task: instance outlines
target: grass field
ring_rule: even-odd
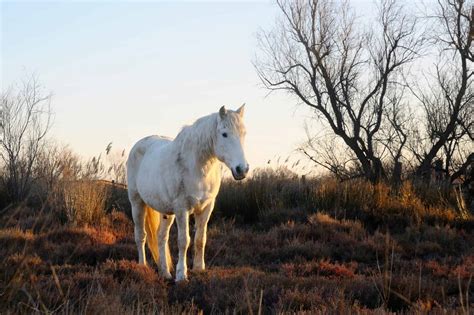
[[[474,312],[474,295],[472,281],[474,270],[474,222],[470,214],[461,210],[450,188],[423,187],[407,183],[396,189],[380,184],[375,186],[361,181],[342,183],[329,179],[315,179],[303,181],[295,176],[280,172],[261,171],[242,183],[225,182],[209,227],[206,253],[207,271],[198,273],[191,272],[189,282],[176,284],[160,279],[156,266],[146,267],[138,265],[132,223],[127,214],[127,204],[123,200],[114,204],[115,210],[104,211],[90,223],[70,223],[57,211],[46,206],[22,205],[5,209],[1,214],[0,249],[0,313],[88,313],[92,314],[155,313],[286,313],[355,313],[380,314],[388,312],[419,313],[451,313],[468,314]],[[176,229],[174,225],[171,237],[171,248],[176,262]]]

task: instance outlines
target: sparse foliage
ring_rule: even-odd
[[[270,91],[283,90],[296,97],[299,102],[312,110],[319,125],[329,131],[320,136],[308,131],[308,140],[299,150],[317,165],[324,167],[341,179],[362,176],[374,182],[391,177],[395,183],[401,183],[402,163],[419,176],[429,179],[433,166],[437,159],[442,159],[444,178],[453,181],[463,176],[473,159],[473,120],[474,114],[472,33],[474,28],[471,13],[472,3],[464,0],[440,0],[436,5],[436,14],[427,13],[424,17],[417,16],[403,7],[403,2],[391,0],[377,1],[377,13],[372,24],[363,25],[347,2],[317,0],[281,1],[276,1],[282,15],[272,31],[259,33],[260,52],[255,65],[262,82]],[[422,70],[414,61],[424,64],[434,56],[437,61],[433,68]]]
[[[44,143],[46,135],[51,125],[51,116],[50,105],[51,95],[44,93],[36,78],[32,76],[25,81],[24,80],[18,88],[11,88],[7,91],[3,91],[1,96],[0,127],[0,156],[4,169],[4,173],[2,177],[3,182],[12,201],[21,201],[28,195],[32,186],[33,174],[34,168]]]
[[[404,96],[399,91],[397,79],[403,71],[405,66],[414,60],[423,43],[422,37],[416,37],[417,21],[406,14],[401,6],[394,1],[381,1],[375,23],[371,28],[364,29],[355,16],[347,2],[336,2],[321,0],[309,1],[277,1],[283,17],[274,30],[260,34],[261,58],[257,60],[256,67],[262,81],[268,89],[287,91],[313,110],[317,118],[332,130],[333,134],[340,138],[359,164],[364,176],[373,181],[386,178],[387,174],[382,162],[386,155],[384,148],[386,139],[381,136],[383,129],[392,129],[401,123],[397,116],[390,113],[389,107],[397,109],[404,103],[399,100]]]
[[[441,167],[445,178],[453,181],[463,174],[457,170],[463,169],[472,163],[474,123],[474,71],[472,62],[474,62],[474,54],[471,47],[473,38],[470,34],[473,18],[471,14],[472,2],[463,0],[440,0],[435,14],[430,18],[434,25],[434,35],[432,40],[437,56],[436,64],[423,83],[423,88],[416,84],[412,90],[423,110],[426,132],[426,139],[416,139],[425,146],[414,152],[418,160],[417,174],[426,177],[430,172],[431,166],[436,159],[441,159]]]
[[[60,191],[63,203],[62,205],[68,222],[73,225],[89,225],[100,224],[101,220],[105,215],[106,205],[110,192],[108,186],[103,183],[85,179],[87,180],[77,180],[66,183],[63,183],[64,185]]]

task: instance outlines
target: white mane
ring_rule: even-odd
[[[179,148],[179,152],[181,155],[185,155],[189,152],[195,152],[197,155],[199,160],[203,160],[213,155],[214,143],[216,139],[217,119],[218,114],[214,113],[197,119],[192,125],[188,125],[183,127],[176,137],[174,141]]]

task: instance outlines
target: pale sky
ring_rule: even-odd
[[[246,144],[247,158],[252,166],[262,166],[277,155],[286,158],[305,138],[303,124],[311,113],[285,94],[277,93],[267,96],[268,91],[262,88],[252,64],[257,50],[256,34],[260,28],[271,29],[278,11],[272,1],[237,2],[221,1],[206,2],[158,1],[137,2],[99,1],[87,1],[36,2],[2,1],[1,6],[1,86],[2,90],[31,73],[35,73],[46,90],[53,92],[52,107],[54,114],[54,123],[50,136],[84,156],[98,155],[110,141],[116,150],[129,149],[138,139],[151,134],[175,136],[183,125],[217,110],[223,105],[234,110],[245,102],[247,134]],[[373,3],[369,0],[353,2],[359,6]]]

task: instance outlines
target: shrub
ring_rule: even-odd
[[[55,189],[55,192],[53,204],[57,210],[61,212],[69,223],[80,226],[85,225],[98,224],[105,216],[106,203],[108,199],[109,193],[108,187],[96,181],[88,180],[71,180],[69,181],[61,181]]]
[[[246,180],[238,182],[228,178],[223,180],[222,186],[216,201],[216,212],[226,217],[234,217],[240,222],[253,222],[257,221],[262,212],[268,209],[283,208],[293,208],[306,205],[311,198],[310,186],[296,174],[283,167],[281,167],[275,170],[268,168],[255,170],[250,178]]]
[[[280,209],[298,209],[294,211],[301,217],[301,212],[310,213],[321,211],[331,213],[337,218],[361,219],[369,228],[375,229],[381,225],[384,225],[402,230],[406,226],[412,223],[419,224],[423,221],[437,222],[442,224],[456,220],[462,220],[471,218],[459,210],[459,195],[457,199],[454,188],[443,185],[437,185],[428,186],[422,183],[406,181],[399,187],[395,188],[385,183],[373,184],[365,180],[359,179],[342,182],[330,177],[310,178],[301,177],[285,168],[274,169],[264,169],[256,170],[251,177],[241,182],[225,179],[216,202],[216,213],[226,217],[235,218],[238,223],[254,223],[263,218],[273,218],[273,224],[278,223]]]

